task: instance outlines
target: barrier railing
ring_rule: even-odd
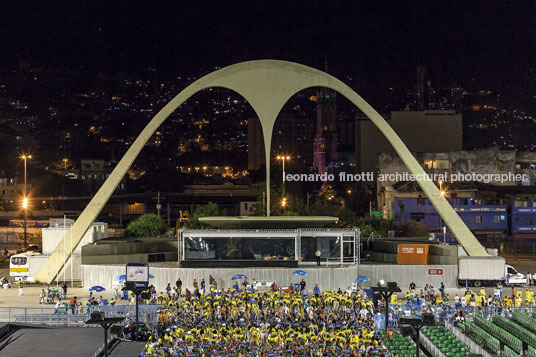
[[[85,326],[84,322],[90,318],[90,314],[95,311],[100,311],[104,312],[106,317],[124,317],[135,321],[135,306],[131,305],[109,305],[105,306],[93,306],[55,309],[54,307],[0,307],[0,322],[63,326]],[[139,321],[142,323],[156,324],[158,318],[157,311],[160,307],[157,305],[139,305]]]
[[[458,308],[449,305],[441,306],[430,305],[420,306],[409,304],[403,304],[394,308],[395,315],[396,314],[402,317],[414,317],[419,318],[422,312],[428,312],[433,314],[439,322],[440,321],[453,322],[454,315],[460,310],[463,314],[465,319],[473,320],[476,315],[479,315],[489,320],[493,318],[493,316],[498,315],[508,318],[512,318],[512,312],[515,311],[523,312],[529,315],[536,312],[536,306],[523,305],[518,307],[508,306],[495,306],[475,307],[467,306]]]

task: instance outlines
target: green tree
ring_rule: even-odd
[[[412,220],[408,221],[401,225],[401,227],[402,235],[408,237],[425,237],[429,235],[429,231],[428,227],[424,224],[423,223]]]
[[[166,225],[163,219],[155,214],[146,214],[129,223],[126,229],[125,234],[126,236],[131,238],[144,237],[155,237],[162,236],[166,231]]]
[[[210,228],[211,226],[203,223],[199,221],[199,217],[216,216],[224,216],[225,214],[224,210],[220,210],[217,204],[213,202],[209,202],[208,204],[204,205],[197,205],[193,214],[189,220],[184,226],[184,228],[189,229],[199,229]]]
[[[256,216],[264,216],[266,213],[263,202],[263,195],[261,195],[257,198],[257,202],[254,205],[253,214],[251,215]]]

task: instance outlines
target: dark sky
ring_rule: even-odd
[[[223,66],[244,60],[266,58],[287,59],[322,69],[325,55],[334,74],[353,72],[370,81],[379,81],[386,85],[401,86],[415,78],[415,65],[426,64],[437,80],[446,82],[456,80],[465,85],[472,79],[488,88],[526,86],[523,82],[531,66],[536,67],[536,1],[425,1],[247,1],[193,1],[81,1],[59,2],[1,1],[0,6],[0,62],[4,67],[16,64],[21,60],[34,64],[67,68],[83,65],[109,71],[133,71],[150,65],[171,73],[209,70],[215,66]]]

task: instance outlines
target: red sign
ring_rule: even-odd
[[[443,275],[443,269],[428,269],[428,275]]]

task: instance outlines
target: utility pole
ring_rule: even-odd
[[[168,200],[167,205],[167,220],[168,230],[170,227],[170,204]]]
[[[160,197],[160,193],[158,190],[157,197],[157,204],[156,206],[157,210],[157,214],[159,218],[160,216],[161,210]]]
[[[32,158],[32,156],[30,155],[23,154],[20,158],[24,160],[24,191],[22,204],[24,211],[24,243],[25,251],[27,248],[27,211],[28,207],[27,186],[27,160]]]

